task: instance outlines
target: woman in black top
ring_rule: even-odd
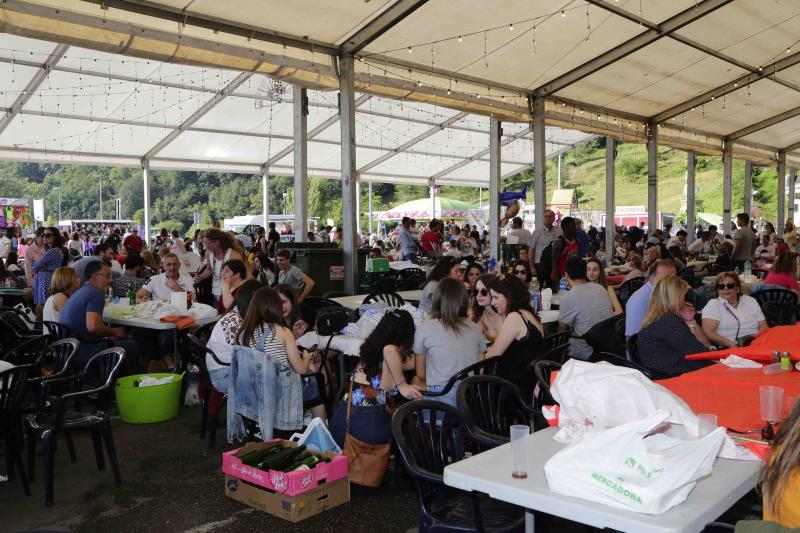
[[[499,357],[495,373],[519,385],[525,397],[530,397],[533,384],[531,376],[524,378],[523,372],[527,365],[546,351],[542,326],[531,306],[530,295],[520,280],[512,275],[501,275],[489,282],[492,305],[496,312],[505,318],[494,343],[486,352],[485,358]]]
[[[706,361],[686,361],[684,357],[690,354],[702,352],[713,349],[710,342],[694,319],[695,308],[684,300],[689,287],[685,281],[675,276],[668,276],[658,281],[653,290],[647,312],[642,323],[642,328],[638,335],[638,347],[640,362],[646,368],[662,371],[674,377],[689,371],[699,369],[712,363]]]

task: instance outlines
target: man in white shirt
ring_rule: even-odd
[[[755,253],[755,259],[771,259],[775,257],[776,250],[775,245],[771,243],[771,239],[770,236],[765,234],[762,238],[762,244],[757,247]]]
[[[194,297],[194,291],[193,280],[189,275],[180,276],[180,269],[181,263],[179,258],[173,253],[168,253],[162,259],[162,265],[165,273],[157,275],[151,277],[149,282],[137,292],[137,299],[146,299],[169,300],[173,292],[190,292]]]
[[[532,233],[528,242],[529,252],[528,256],[531,268],[534,275],[541,270],[540,262],[543,250],[554,240],[563,234],[561,229],[554,226],[555,216],[554,211],[547,209],[544,213],[544,222],[543,226],[535,228],[534,232]]]
[[[506,235],[508,237],[516,237],[518,238],[517,242],[523,246],[527,245],[531,238],[531,232],[523,227],[523,221],[521,217],[514,217],[512,220],[512,229],[507,232]]]
[[[668,249],[674,246],[678,246],[683,252],[687,252],[686,242],[688,234],[685,230],[682,229],[677,232],[675,236],[669,239],[667,246]]]
[[[710,232],[706,231],[701,232],[701,237],[693,241],[688,247],[687,251],[691,253],[700,253],[704,251],[706,247],[711,244],[710,236]]]
[[[9,252],[11,251],[12,243],[11,239],[5,234],[1,234],[0,237],[0,256],[4,261],[8,256]]]

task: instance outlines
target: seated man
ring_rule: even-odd
[[[93,256],[85,256],[76,261],[72,266],[76,271],[81,284],[85,283],[87,280],[84,273],[86,266],[92,262],[96,262],[107,261],[111,268],[112,276],[116,274],[122,275],[122,267],[115,261],[113,261],[113,251],[108,244],[100,244],[94,247]]]
[[[278,283],[289,285],[299,294],[298,299],[298,303],[302,303],[305,298],[310,294],[315,284],[314,280],[307,275],[298,267],[290,262],[291,255],[288,249],[280,249],[276,255],[276,261],[278,268]]]
[[[136,292],[149,282],[146,278],[142,277],[142,271],[144,263],[143,258],[138,254],[133,254],[126,259],[125,266],[125,272],[112,282],[112,287],[114,296],[124,298],[128,296],[129,285],[132,285],[135,292]]]
[[[173,253],[168,253],[162,259],[162,264],[164,273],[153,276],[150,279],[137,293],[137,299],[143,300],[146,299],[170,300],[172,292],[190,292],[194,296],[194,283],[192,278],[187,275],[181,275],[180,271],[181,263],[178,257]]]
[[[570,327],[575,335],[581,336],[585,334],[595,325],[614,316],[614,310],[607,289],[598,283],[592,283],[588,281],[586,271],[586,263],[581,257],[573,256],[567,261],[566,268],[567,279],[570,289],[560,297],[559,308],[559,322],[565,324]],[[575,358],[588,359],[593,353],[593,348],[583,339],[570,338],[569,355]]]
[[[85,364],[94,354],[112,346],[118,346],[124,348],[126,352],[123,375],[135,373],[138,365],[138,347],[134,341],[125,339],[126,333],[123,327],[110,327],[101,322],[105,302],[104,296],[111,282],[109,266],[102,261],[94,261],[86,265],[84,274],[86,281],[83,286],[70,296],[61,311],[60,322],[70,330],[70,335],[77,337],[80,342],[76,363],[78,368]]]

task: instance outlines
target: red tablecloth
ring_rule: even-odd
[[[800,324],[791,326],[777,326],[764,331],[755,338],[750,346],[744,347],[728,348],[721,350],[691,354],[684,358],[688,360],[716,360],[723,359],[732,354],[762,363],[770,364],[772,360],[772,352],[777,351],[782,352],[786,351],[790,352],[790,356],[793,361],[800,361]]]
[[[734,430],[743,431],[759,429],[764,426],[760,414],[759,387],[763,385],[784,387],[784,400],[783,415],[787,414],[793,403],[800,395],[800,372],[784,372],[766,376],[761,369],[733,369],[721,364],[715,364],[702,369],[686,373],[678,377],[657,381],[683,399],[696,414],[709,413],[717,415],[719,425]]]

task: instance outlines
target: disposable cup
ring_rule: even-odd
[[[783,403],[784,389],[780,387],[770,386],[759,386],[761,419],[766,422],[777,423],[780,419]]]
[[[698,414],[698,437],[702,438],[714,431],[717,427],[717,416],[714,414],[705,414]]]
[[[510,440],[512,456],[512,477],[518,479],[523,479],[527,478],[527,464],[525,451],[526,447],[524,438],[530,434],[530,427],[526,425],[512,425],[510,428]]]
[[[770,364],[762,366],[762,370],[765,375],[770,375],[782,372],[781,368],[780,367],[780,363],[773,363],[775,364]]]
[[[545,300],[543,298],[541,302],[542,310],[545,311],[549,311],[551,308],[551,300],[549,299]]]

